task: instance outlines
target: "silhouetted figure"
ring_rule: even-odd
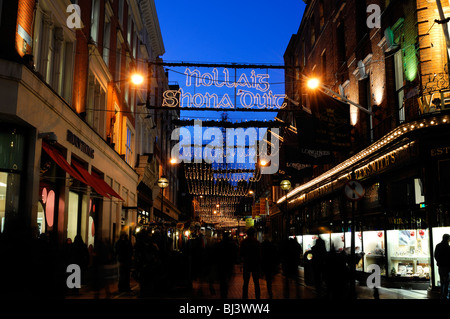
[[[159,248],[147,230],[142,230],[137,235],[137,239],[135,247],[135,255],[137,276],[140,287],[140,297],[151,297],[156,293],[157,279],[159,277],[162,263],[159,257]]]
[[[324,270],[325,262],[325,258],[327,253],[325,243],[325,241],[319,237],[316,241],[315,245],[311,248],[312,254],[312,265],[313,269],[314,283],[316,288],[316,292],[320,298],[322,293],[323,279]]]
[[[295,288],[299,288],[297,281],[298,281],[298,267],[300,263],[301,246],[295,239],[290,238],[284,242],[282,248],[282,266],[284,278],[284,297],[289,299],[290,285],[291,280],[295,286]],[[297,290],[297,294],[299,293]]]
[[[345,251],[337,252],[332,249],[326,256],[324,267],[324,276],[327,288],[327,298],[334,300],[345,299],[349,297],[349,286],[350,272],[349,268],[347,264],[348,257]]]
[[[266,236],[264,240],[261,245],[262,267],[262,271],[264,275],[266,282],[269,298],[272,299],[273,297],[272,284],[274,276],[278,273],[279,265],[279,254],[277,248],[273,242]]]
[[[92,270],[93,274],[92,283],[93,290],[95,294],[95,298],[98,299],[100,296],[101,289],[105,289],[106,298],[110,298],[112,294],[111,293],[109,287],[109,283],[107,280],[106,266],[110,259],[108,249],[104,243],[104,242],[100,240],[96,240],[94,244],[92,255]]]
[[[449,294],[449,284],[450,262],[450,248],[449,244],[450,240],[450,234],[444,234],[441,242],[438,244],[436,246],[434,255],[437,263],[439,275],[440,276],[441,294],[440,299],[449,299],[448,292]]]
[[[255,290],[255,295],[256,299],[260,299],[260,286],[259,282],[261,267],[261,246],[258,240],[254,237],[255,233],[255,229],[252,227],[247,230],[247,237],[241,242],[240,251],[240,256],[243,261],[243,278],[244,282],[243,287],[243,299],[248,299],[248,287],[250,279],[250,276],[252,276]]]
[[[204,279],[204,275],[205,247],[205,240],[203,235],[200,230],[200,224],[196,223],[192,232],[191,233],[190,238],[188,242],[188,247],[189,269],[190,285],[192,285],[192,282],[196,280],[201,283]],[[199,287],[198,294],[203,294],[200,283]]]
[[[231,278],[233,272],[233,268],[235,263],[238,249],[237,245],[229,238],[229,233],[225,232],[221,241],[215,245],[215,261],[217,266],[217,270],[220,287],[220,292],[221,298],[226,299],[228,296],[229,282]]]
[[[119,240],[115,244],[114,248],[118,264],[119,270],[119,279],[118,286],[119,292],[130,292],[131,290],[130,283],[131,265],[133,253],[133,248],[131,242],[128,237],[127,233],[121,233]]]
[[[76,235],[72,244],[71,249],[70,263],[73,264],[77,264],[80,268],[82,275],[82,283],[85,283],[86,278],[86,274],[89,263],[90,258],[88,249],[81,236],[82,235]]]

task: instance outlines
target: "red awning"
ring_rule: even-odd
[[[88,180],[88,185],[92,187],[97,193],[105,197],[111,198],[108,194],[98,182],[90,173],[79,164],[73,160],[72,164],[76,169],[83,177],[87,182]]]
[[[62,154],[55,148],[51,146],[45,142],[42,142],[42,147],[47,154],[54,160],[56,164],[62,168],[62,169],[73,177],[82,182],[86,184],[88,184],[88,182],[73,168],[71,166],[66,160]]]
[[[123,201],[124,201],[118,193],[114,191],[114,189],[110,186],[102,179],[94,175],[91,175],[102,188],[105,192]]]

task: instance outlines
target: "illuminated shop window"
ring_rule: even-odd
[[[363,232],[363,240],[364,262],[364,271],[368,273],[368,267],[373,264],[380,266],[381,274],[382,276],[386,275],[385,256],[385,237],[383,229],[378,231],[367,231]]]
[[[406,229],[404,230],[388,230],[387,233],[388,257],[388,275],[392,277],[405,277],[423,279],[429,279],[430,273],[430,261],[429,240],[428,229]]]

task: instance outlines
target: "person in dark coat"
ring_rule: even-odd
[[[438,244],[436,246],[434,255],[437,263],[440,278],[441,290],[441,299],[449,299],[448,292],[449,294],[449,284],[450,262],[450,248],[449,244],[450,240],[450,234],[444,234],[441,242]]]
[[[82,273],[82,283],[85,282],[85,278],[89,263],[90,258],[89,251],[81,236],[82,235],[76,235],[72,244],[71,245],[70,257],[68,257],[70,261],[70,263],[79,265],[80,268]]]
[[[273,299],[272,284],[274,276],[278,273],[279,265],[279,254],[277,248],[273,242],[266,236],[264,240],[261,245],[262,265],[262,271],[264,275],[266,282],[269,298]]]
[[[228,295],[229,282],[231,278],[233,272],[233,268],[236,260],[238,248],[236,244],[231,240],[228,233],[224,231],[223,238],[220,242],[216,244],[214,249],[217,268],[218,277],[220,286],[220,292],[221,298],[226,299]]]
[[[133,253],[133,248],[131,242],[128,238],[128,235],[125,233],[121,233],[119,240],[115,244],[115,251],[118,263],[119,263],[119,281],[118,286],[119,292],[130,292],[131,290],[130,284],[131,264]]]
[[[260,300],[260,285],[259,283],[261,267],[261,246],[259,242],[255,237],[255,229],[252,227],[247,230],[247,237],[241,242],[240,251],[240,256],[243,262],[243,278],[244,282],[243,287],[243,299],[248,299],[248,287],[250,279],[250,276],[252,276],[255,290],[255,298]]]
[[[324,277],[325,263],[327,253],[326,248],[325,241],[319,237],[316,241],[315,245],[312,248],[312,262],[314,278],[315,288],[316,286],[316,292],[320,298],[322,293],[322,289]]]

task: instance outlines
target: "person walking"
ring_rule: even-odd
[[[325,262],[327,253],[325,242],[322,238],[318,237],[315,244],[312,248],[312,262],[314,278],[314,282],[316,290],[318,297],[322,297],[322,291]]]
[[[226,299],[228,297],[229,283],[231,279],[233,273],[233,269],[236,259],[238,247],[230,238],[229,232],[223,232],[223,238],[220,242],[215,245],[214,253],[215,257],[214,257],[216,265],[220,288],[220,295],[222,299]]]
[[[450,240],[450,234],[444,234],[440,243],[436,245],[434,256],[436,260],[439,274],[440,278],[441,290],[441,299],[449,299],[448,292],[449,294],[449,284],[450,262],[450,248],[449,244]]]
[[[272,284],[274,276],[278,273],[279,265],[279,256],[277,248],[273,242],[269,238],[268,234],[266,234],[265,238],[261,245],[262,263],[262,269],[266,282],[269,299],[273,298]]]
[[[131,264],[133,252],[133,248],[131,242],[128,238],[127,234],[123,232],[120,236],[119,240],[115,244],[115,251],[118,263],[119,263],[119,281],[118,286],[119,292],[130,292],[131,290],[130,284]]]
[[[243,299],[248,299],[248,288],[251,275],[253,280],[255,291],[255,298],[260,300],[260,287],[259,280],[260,276],[261,256],[261,245],[255,237],[255,229],[252,227],[247,230],[247,237],[241,242],[240,251],[240,256],[243,262],[243,281],[244,279],[243,287]]]

